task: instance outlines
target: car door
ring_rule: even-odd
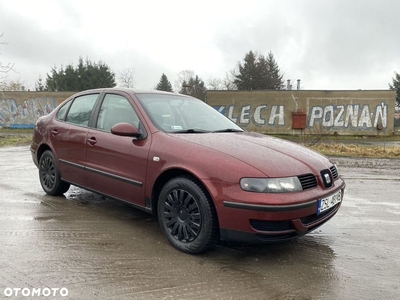
[[[110,196],[142,206],[145,206],[144,193],[144,188],[147,165],[147,160],[150,144],[149,138],[143,139],[139,139],[127,136],[118,136],[111,133],[111,129],[113,125],[123,122],[130,123],[139,128],[140,119],[137,114],[128,98],[122,95],[114,94],[109,93],[105,95],[101,104],[96,124],[96,128],[89,128],[87,137],[86,154],[86,172],[88,181],[87,185],[91,189]]]
[[[57,121],[52,123],[52,127],[48,129],[52,145],[58,159],[60,171],[63,179],[71,183],[84,186],[85,184],[85,171],[84,171],[86,156],[85,157],[86,138],[88,130],[88,125],[94,106],[99,94],[94,94],[82,95],[75,98],[63,105],[59,110],[56,117]]]

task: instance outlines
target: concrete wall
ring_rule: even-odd
[[[33,128],[36,121],[40,116],[50,113],[57,105],[74,93],[74,92],[0,92],[0,127],[19,128]]]
[[[295,90],[291,91],[207,91],[207,103],[230,118],[245,129],[265,133],[288,134],[331,134],[336,133],[346,135],[389,135],[393,133],[394,125],[395,99],[396,95],[395,91],[318,91]],[[75,92],[0,92],[0,127],[21,128],[33,128],[37,118],[50,112],[59,104]]]
[[[265,133],[282,134],[329,134],[352,135],[393,135],[396,92],[388,90],[376,91],[308,91],[304,90],[276,91],[207,91],[207,103],[231,119],[236,123],[247,130]]]

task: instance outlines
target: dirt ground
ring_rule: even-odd
[[[221,243],[202,255],[193,256],[182,253],[171,247],[161,233],[156,218],[122,203],[73,187],[62,197],[46,196],[39,185],[38,172],[31,160],[29,147],[0,148],[0,299],[7,299],[246,299],[400,299],[400,160],[336,158],[340,172],[346,181],[347,187],[342,207],[334,218],[312,233],[297,240],[278,244],[257,246]]]

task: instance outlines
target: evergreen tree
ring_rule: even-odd
[[[267,72],[267,79],[268,77],[267,85],[267,89],[280,89],[283,84],[283,75],[280,74],[280,70],[276,61],[272,53],[273,52],[269,52],[266,60]]]
[[[35,90],[38,91],[45,91],[46,89],[45,84],[44,86],[42,78],[40,75],[38,79],[35,83]]]
[[[279,89],[283,83],[283,77],[280,73],[280,70],[271,51],[266,58],[258,53],[249,52],[245,55],[243,63],[241,62],[238,63],[238,72],[233,72],[233,82],[236,86],[238,90],[249,90],[272,89]]]
[[[59,71],[56,67],[52,67],[50,74],[47,74],[46,85],[48,91],[80,91],[90,89],[99,88],[114,87],[116,86],[115,75],[106,64],[100,61],[99,63],[92,63],[88,58],[84,63],[82,57],[79,60],[78,66],[69,65],[64,69],[62,65]]]
[[[396,106],[399,107],[400,107],[400,74],[396,72],[395,71],[395,76],[396,77],[392,78],[392,84],[389,83],[389,86],[391,90],[396,90]]]
[[[47,74],[46,84],[48,92],[49,91],[63,91],[62,87],[60,86],[61,84],[61,80],[59,74],[55,66],[51,70],[51,75]],[[63,69],[61,66],[60,74],[64,73],[63,72]]]
[[[204,81],[196,75],[197,76],[189,78],[189,80],[184,80],[180,91],[181,94],[189,95],[199,99],[205,101],[206,97],[206,89],[204,85]]]
[[[172,86],[166,75],[163,73],[158,84],[157,83],[156,90],[171,92],[173,91]]]
[[[258,86],[255,78],[256,72],[256,59],[255,55],[251,50],[250,52],[246,54],[244,60],[243,64],[239,63],[238,64],[238,74],[234,74],[234,84],[237,86],[238,90],[253,90],[258,89]]]

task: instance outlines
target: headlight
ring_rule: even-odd
[[[289,177],[285,178],[242,178],[240,181],[240,185],[243,190],[251,192],[266,193],[280,193],[297,192],[303,190],[300,182],[297,177]]]

